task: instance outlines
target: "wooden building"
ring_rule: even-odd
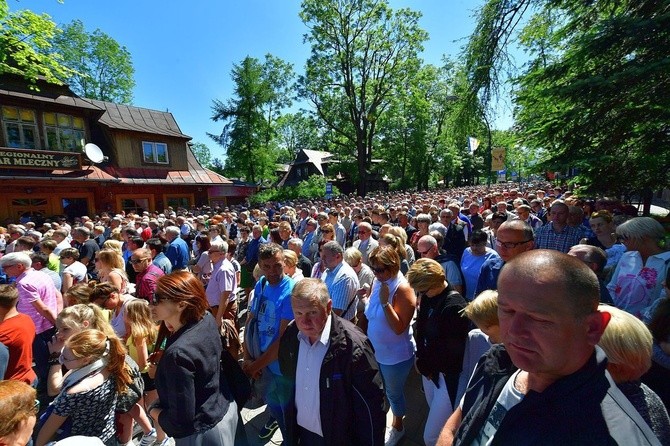
[[[77,97],[68,87],[38,82],[39,91],[29,89],[23,79],[2,74],[0,84],[0,221],[15,221],[26,215],[43,216],[66,215],[70,218],[102,212],[148,211],[208,205],[213,207],[239,203],[254,192],[253,188],[238,186],[228,179],[200,165],[189,147],[190,137],[182,133],[171,113]]]

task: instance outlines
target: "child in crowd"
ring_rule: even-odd
[[[456,401],[460,401],[467,387],[467,385],[477,363],[481,356],[488,351],[492,344],[501,343],[498,316],[498,305],[497,301],[498,293],[494,290],[486,290],[477,295],[474,300],[469,303],[463,311],[463,315],[472,321],[479,328],[471,330],[468,334],[463,361],[463,369],[460,376],[457,394]]]

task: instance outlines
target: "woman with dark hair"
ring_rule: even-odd
[[[208,251],[211,246],[210,237],[205,233],[201,233],[195,237],[195,242],[198,254],[196,258],[191,261],[192,266],[191,268],[192,272],[196,274],[203,284],[206,287],[211,276],[213,268],[211,260],[210,260]]]
[[[579,243],[583,243],[601,248],[607,253],[607,262],[605,267],[604,275],[612,271],[627,248],[619,241],[615,233],[615,227],[612,214],[606,210],[600,210],[589,215],[588,223],[593,235],[590,237],[582,239]]]
[[[460,264],[460,268],[465,281],[465,293],[464,297],[470,302],[474,299],[481,268],[484,262],[492,258],[499,257],[498,253],[491,248],[487,247],[488,235],[484,232],[480,230],[474,230],[471,236],[470,245],[463,253]]]
[[[121,293],[115,286],[110,283],[99,283],[94,286],[90,296],[90,302],[95,304],[104,309],[111,311],[110,323],[116,334],[120,338],[125,342],[127,337],[127,329],[125,321],[126,313],[126,305],[135,298],[129,295]]]
[[[234,444],[239,418],[236,404],[232,397],[228,384],[220,374],[220,363],[222,351],[221,337],[214,317],[207,310],[209,306],[202,283],[190,272],[180,271],[159,278],[155,294],[151,302],[153,318],[163,322],[170,332],[163,352],[158,361],[155,378],[159,399],[150,409],[149,413],[169,436],[174,437],[176,446],[187,445],[216,446]]]

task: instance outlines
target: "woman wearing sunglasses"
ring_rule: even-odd
[[[67,340],[58,361],[70,370],[64,377],[60,392],[52,404],[52,409],[41,428],[36,441],[36,446],[43,446],[54,438],[67,419],[72,423],[68,436],[80,435],[98,437],[107,445],[116,445],[114,418],[117,398],[117,392],[123,392],[132,381],[129,369],[125,362],[126,351],[124,346],[118,338],[108,336],[99,330],[89,329],[72,336]]]
[[[367,334],[375,350],[375,356],[379,364],[393,415],[392,427],[387,434],[386,445],[395,445],[404,434],[403,420],[406,410],[404,391],[405,382],[413,365],[416,348],[410,325],[416,306],[416,297],[400,270],[401,260],[395,248],[391,246],[378,246],[370,254],[369,263],[375,275],[368,305],[365,312],[368,323]]]
[[[170,332],[156,368],[155,381],[159,399],[149,410],[150,415],[170,437],[174,437],[176,445],[234,445],[239,416],[236,405],[225,380],[220,378],[220,360],[222,352],[221,338],[214,317],[206,311],[209,307],[202,283],[192,273],[181,271],[160,277],[156,291],[151,301],[153,318],[162,321]]]

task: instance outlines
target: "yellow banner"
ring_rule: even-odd
[[[497,171],[505,169],[505,155],[506,151],[504,147],[492,148],[492,156],[491,171]]]

